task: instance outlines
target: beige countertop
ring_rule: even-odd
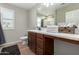
[[[28,30],[28,32],[34,32],[43,34],[53,36],[62,38],[66,38],[67,39],[79,41],[79,35],[78,34],[74,34],[62,33],[55,33],[51,32],[53,33],[44,31],[38,30]]]

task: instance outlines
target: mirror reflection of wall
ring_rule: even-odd
[[[44,18],[44,26],[50,26],[55,25],[55,18],[51,16],[47,16],[45,20]]]
[[[64,3],[63,6],[57,9],[56,16],[57,24],[61,23],[65,23],[66,25],[70,25],[70,26],[74,24],[77,25],[79,25],[79,3]]]
[[[37,26],[40,27],[45,27],[55,25],[55,18],[52,16],[44,16],[40,17],[37,17]]]
[[[67,12],[66,11],[65,18],[66,16],[65,21],[67,23],[73,23],[74,25],[78,25],[79,23],[79,9],[75,10]]]

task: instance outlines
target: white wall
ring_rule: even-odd
[[[27,26],[28,24],[28,30],[32,30],[36,29],[37,19],[37,17],[36,8],[33,8],[29,10],[28,13],[28,21]]]
[[[8,8],[15,10],[16,14],[16,19],[15,24],[16,22],[15,26],[16,28],[12,30],[4,30],[4,34],[5,36],[6,42],[14,42],[20,40],[19,38],[28,32],[26,32],[27,26],[27,11],[23,9],[19,8],[9,4],[0,4],[0,6]]]

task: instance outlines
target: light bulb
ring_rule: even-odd
[[[52,6],[54,4],[52,3],[43,3],[42,5],[46,6],[47,7]]]

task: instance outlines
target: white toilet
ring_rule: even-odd
[[[20,38],[23,45],[28,44],[28,37],[27,36],[24,36],[20,37]]]

